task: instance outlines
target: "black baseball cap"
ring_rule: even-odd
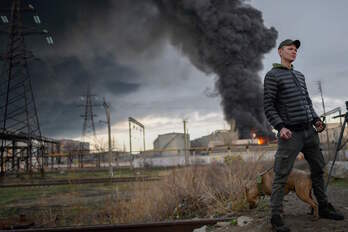
[[[295,40],[287,39],[283,41],[279,44],[279,45],[278,49],[282,48],[284,46],[295,45],[297,49],[300,47],[301,43],[299,40]]]

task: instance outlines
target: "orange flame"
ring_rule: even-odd
[[[257,140],[258,145],[263,145],[267,143],[267,139],[263,137],[258,137]]]

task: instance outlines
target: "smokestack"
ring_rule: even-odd
[[[270,134],[271,130],[265,119],[263,108],[263,91],[261,79],[257,73],[263,68],[262,59],[265,53],[269,52],[276,44],[277,32],[272,26],[269,30],[263,23],[262,13],[240,0],[154,0],[170,29],[169,33],[172,43],[181,49],[183,53],[187,55],[195,66],[206,73],[216,73],[218,77],[216,87],[220,94],[226,122],[235,119],[240,138],[249,138],[251,129],[255,129],[264,134]]]

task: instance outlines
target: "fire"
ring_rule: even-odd
[[[263,133],[258,132],[256,129],[251,129],[250,134],[250,136],[253,140],[255,144],[257,143],[259,145],[264,145],[269,143],[269,139],[270,139],[268,136]]]
[[[258,145],[263,145],[267,143],[267,139],[263,137],[258,137],[257,140]]]

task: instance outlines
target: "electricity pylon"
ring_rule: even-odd
[[[80,116],[84,119],[82,133],[82,140],[79,157],[79,165],[82,169],[83,165],[83,156],[86,151],[83,145],[87,140],[88,135],[92,134],[92,141],[97,142],[95,126],[94,119],[97,115],[96,116],[93,112],[93,106],[100,106],[98,105],[93,104],[92,99],[92,98],[96,96],[91,94],[90,85],[88,84],[87,88],[86,95],[81,98],[86,101],[85,102],[84,109],[85,107],[84,114]],[[97,161],[97,167],[101,166],[100,165],[100,157],[98,154]]]
[[[89,131],[90,130],[92,130],[93,136],[95,139],[96,135],[94,120],[95,115],[96,116],[93,112],[93,108],[92,97],[94,97],[94,95],[92,95],[90,90],[90,86],[88,84],[87,88],[86,95],[82,97],[85,99],[85,106],[84,104],[85,110],[84,115],[81,115],[84,119],[82,134],[82,138],[86,138],[87,134]]]
[[[38,116],[29,69],[28,61],[34,58],[33,53],[27,49],[25,42],[25,37],[31,35],[45,35],[48,43],[53,45],[53,40],[46,29],[40,30],[31,26],[26,26],[22,21],[22,14],[27,13],[33,14],[34,24],[42,24],[35,8],[31,5],[23,5],[21,0],[13,0],[11,8],[7,9],[0,9],[1,19],[3,24],[0,28],[0,33],[8,36],[7,52],[0,57],[3,62],[3,68],[0,79],[0,119],[1,127],[0,136],[1,142],[0,175],[4,175],[7,172],[14,172],[18,173],[22,167],[30,174],[35,167],[43,173],[44,144],[42,138]]]

